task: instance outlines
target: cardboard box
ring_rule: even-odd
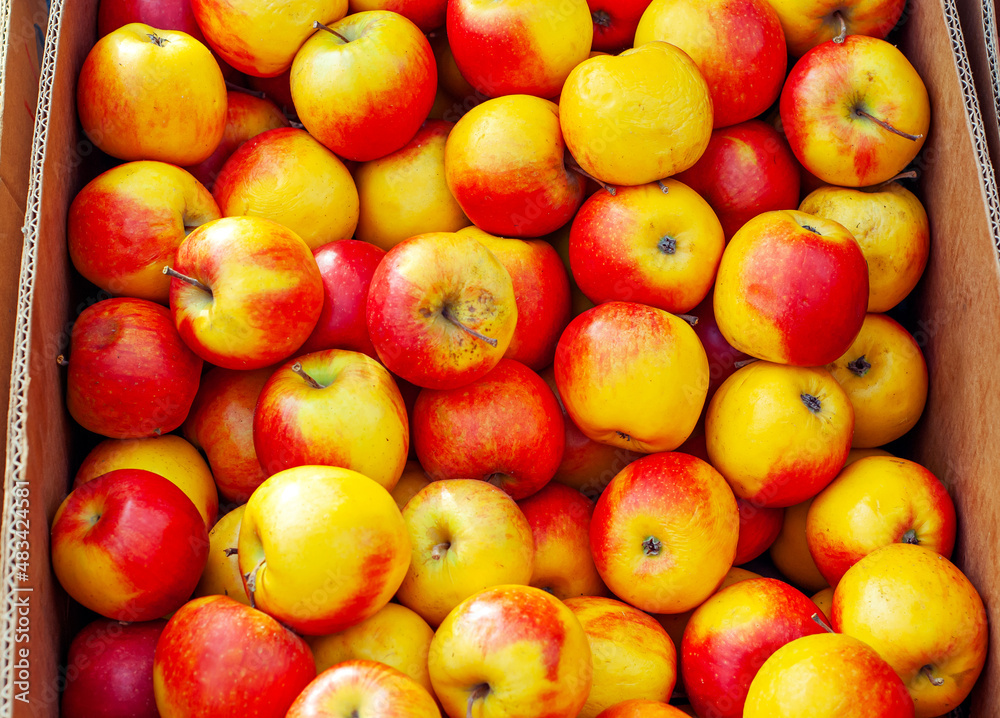
[[[961,24],[968,49],[973,81],[979,98],[987,142],[994,167],[1000,166],[1000,49],[995,0],[965,0],[959,7]]]
[[[972,700],[973,716],[998,715],[1000,700],[1000,573],[996,556],[1000,543],[1000,463],[993,457],[1000,440],[1000,330],[1000,275],[996,243],[1000,233],[1000,202],[955,0],[921,0],[909,6],[902,46],[928,85],[933,106],[933,130],[920,159],[922,193],[932,222],[932,259],[920,289],[918,342],[924,347],[931,372],[931,388],[926,413],[914,436],[915,457],[947,483],[961,516],[956,560],[980,590],[990,614],[992,654]],[[69,604],[49,566],[48,526],[69,485],[73,470],[73,429],[64,409],[64,376],[55,358],[67,348],[70,323],[93,297],[75,298],[64,236],[68,204],[83,184],[83,166],[90,147],[80,133],[75,113],[74,93],[76,76],[94,39],[96,0],[53,0],[43,68],[26,224],[26,244],[18,304],[3,522],[3,606],[0,631],[0,718],[57,717],[61,673],[59,663],[74,628],[68,622]],[[21,551],[22,529],[28,530],[26,556]]]

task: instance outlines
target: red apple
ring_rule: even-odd
[[[633,45],[636,30],[643,13],[649,5],[651,0],[588,0],[588,4],[592,16],[594,28],[592,46],[592,50],[615,53]]]
[[[779,16],[782,25],[790,54],[798,58],[817,45],[843,35],[864,35],[883,39],[900,20],[906,4],[905,0],[768,0]]]
[[[349,12],[354,13],[373,10],[387,10],[401,14],[416,25],[422,31],[427,33],[443,27],[445,23],[447,0],[349,0]]]
[[[291,95],[290,80],[291,69],[290,67],[277,76],[264,78],[251,75],[247,77],[250,87],[257,91],[264,93],[265,97],[279,106],[286,115],[295,116],[294,102]]]
[[[179,427],[187,415],[199,386],[202,362],[182,341],[166,308],[142,299],[119,298],[100,301],[84,310],[73,325],[67,382],[67,406],[71,416],[87,430],[112,438],[141,438],[168,433]]]
[[[719,329],[714,310],[714,288],[703,301],[688,313],[699,321],[693,327],[705,350],[709,364],[709,386],[706,401],[706,406],[722,383],[737,370],[736,364],[750,359],[748,355],[733,348],[726,340]]]
[[[364,716],[368,718],[440,718],[440,713],[434,699],[426,689],[406,674],[385,664],[369,660],[348,660],[340,663],[323,672],[305,688],[290,708],[285,718],[334,718],[338,716]]]
[[[763,554],[774,542],[781,530],[784,519],[784,508],[769,508],[756,505],[752,502],[737,497],[737,504],[739,512],[739,535],[734,565],[740,565],[748,562]]]

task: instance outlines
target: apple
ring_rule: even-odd
[[[524,365],[509,359],[502,360],[482,378],[456,389],[420,391],[414,410],[413,437],[419,462],[432,480],[468,478],[480,478],[499,487],[516,500],[528,497],[549,482],[560,464],[565,440],[562,413],[554,394],[540,377]]]
[[[529,95],[512,95],[486,101],[472,109],[458,121],[448,138],[445,150],[445,169],[448,186],[468,218],[483,231],[500,236],[518,238],[540,237],[556,230],[572,218],[584,197],[584,178],[572,169],[560,127],[560,109],[554,102]]]
[[[488,249],[471,237],[447,233],[432,233],[407,239],[390,250],[377,268],[371,282],[367,306],[368,329],[379,358],[392,373],[420,387],[436,389],[453,389],[483,377],[500,361],[510,344],[517,320],[517,309],[513,286],[509,273]]]
[[[194,593],[195,597],[222,595],[249,606],[249,599],[239,567],[237,551],[239,533],[246,504],[237,507],[220,518],[208,535],[210,545],[206,564]]]
[[[71,335],[66,400],[69,413],[85,429],[110,438],[136,438],[156,436],[170,432],[179,427],[187,415],[199,386],[202,360],[188,348],[177,331],[166,308],[143,299],[118,298],[100,301],[85,308],[74,324]]]
[[[575,318],[563,333],[556,350],[554,368],[559,394],[570,418],[590,439],[641,453],[673,450],[692,433],[703,407],[708,384],[708,362],[702,345],[687,322],[664,311],[641,304],[614,301],[599,305]]]
[[[830,617],[832,613],[832,604],[834,592],[834,588],[828,587],[815,593],[811,598],[812,602],[818,607],[821,613],[820,617],[829,625],[831,621]]]
[[[273,367],[242,371],[213,367],[205,373],[189,414],[183,425],[184,435],[193,445],[205,453],[214,475],[215,485],[225,500],[244,503],[267,476],[259,464],[253,441],[253,413],[261,390],[274,371]]]
[[[348,628],[377,613],[393,596],[406,573],[410,555],[410,545],[404,521],[390,494],[373,480],[349,469],[324,466],[301,466],[272,475],[253,494],[247,504],[240,531],[238,551],[239,563],[252,604],[302,635],[323,635]]]
[[[446,95],[459,103],[459,115],[463,114],[474,106],[489,98],[477,91],[462,74],[457,65],[448,40],[446,28],[439,28],[429,36],[437,67],[439,87]]]
[[[767,123],[759,120],[749,120],[738,124],[714,130],[704,154],[691,168],[676,175],[676,179],[688,185],[705,199],[716,213],[722,225],[727,241],[745,224],[759,214],[769,211],[795,209],[799,206],[800,188],[799,166],[784,136]],[[806,213],[809,209],[799,208]]]
[[[184,439],[174,434],[146,438],[114,440],[110,439],[101,442],[90,451],[77,471],[73,483],[74,490],[87,482],[116,469],[141,469],[158,474],[180,488],[194,504],[205,522],[206,530],[210,530],[215,523],[218,511],[218,494],[212,472],[197,449]]]
[[[900,50],[883,40],[860,35],[849,35],[843,43],[829,41],[811,50],[796,63],[783,86],[780,103],[781,122],[792,150],[801,164],[825,183],[850,187],[863,187],[888,181],[900,172],[916,157],[923,145],[930,122],[929,98],[922,79]]]
[[[669,636],[654,618],[631,606],[610,598],[587,596],[567,599],[564,603],[576,616],[587,635],[593,660],[592,686],[586,703],[579,714],[579,718],[594,718],[604,710],[629,699],[643,699],[667,702],[671,697],[677,678],[677,652]]]
[[[806,532],[809,549],[820,571],[831,586],[837,586],[845,572],[866,555],[883,546],[896,542],[921,545],[947,558],[951,557],[955,541],[956,523],[955,507],[947,490],[935,475],[915,462],[897,458],[876,456],[862,459],[845,468],[814,500],[807,515]]]
[[[507,95],[531,95],[541,98],[551,98],[557,96],[571,70],[589,55],[593,36],[593,23],[586,0],[565,0],[557,6],[543,0],[519,0],[498,4],[488,0],[449,0],[446,23],[448,39],[456,63],[463,76],[481,93],[494,98]]]
[[[517,503],[530,526],[535,548],[532,576],[528,584],[547,591],[561,600],[583,596],[605,596],[609,593],[597,570],[590,552],[589,529],[595,503],[571,487],[556,483],[549,483],[535,494]]]
[[[322,673],[306,687],[288,710],[285,718],[323,718],[360,715],[373,718],[439,718],[440,714],[435,700],[427,690],[405,674],[385,664],[366,660],[351,660],[330,668]]]
[[[331,349],[306,355],[287,362],[275,371],[262,389],[255,408],[253,424],[254,445],[261,467],[270,475],[296,466],[319,465],[344,467],[363,474],[390,491],[401,475],[409,450],[409,430],[407,414],[402,398],[389,372],[375,360],[363,354],[339,349]]]
[[[769,556],[780,572],[794,585],[807,592],[816,592],[828,586],[827,581],[820,572],[809,550],[806,533],[807,516],[813,497],[801,503],[786,508],[782,528],[769,550]]]
[[[587,635],[573,612],[556,598],[539,589],[525,586],[499,586],[475,594],[457,606],[438,629],[432,641],[428,660],[432,684],[445,712],[453,718],[470,715],[486,718],[543,714],[551,718],[575,718],[586,702],[591,686],[592,662]]]
[[[784,508],[767,508],[742,499],[736,499],[739,513],[739,535],[736,556],[734,560],[734,565],[740,565],[748,562],[763,554],[773,543],[779,534],[783,524],[784,514]]]
[[[84,484],[70,493],[56,511],[51,530],[51,560],[53,569],[61,585],[72,598],[100,615],[120,621],[141,621],[159,618],[181,606],[194,590],[206,562],[209,544],[204,522],[191,500],[176,486],[161,476],[142,469],[117,469]]]
[[[711,289],[725,246],[725,238],[721,224],[709,204],[690,188],[674,180],[622,188],[613,195],[598,191],[587,199],[573,220],[569,243],[569,255],[574,279],[584,294],[596,304],[615,300],[641,303],[675,313],[686,313],[701,302]]]
[[[292,98],[300,120],[310,134],[340,157],[362,162],[378,159],[402,148],[414,137],[433,105],[437,82],[436,65],[428,40],[412,22],[394,12],[377,10],[353,14],[329,27],[322,27],[303,46],[295,57],[290,78]]]
[[[592,50],[614,53],[632,46],[634,42],[635,32],[643,13],[650,4],[650,0],[588,0],[594,25],[593,32]]]
[[[222,216],[211,194],[192,175],[175,166],[159,162],[130,162],[108,170],[87,184],[77,195],[70,206],[67,233],[70,258],[78,272],[102,289],[114,295],[134,297],[167,304],[170,280],[162,275],[162,267],[173,262],[180,244],[191,229]]]
[[[780,19],[790,54],[798,58],[821,43],[850,35],[862,35],[883,39],[901,19],[906,0],[810,0],[806,2],[799,0],[768,0]]]
[[[162,718],[235,718],[248,715],[248,711],[259,718],[283,718],[297,696],[315,676],[315,669],[309,648],[301,638],[264,613],[222,596],[210,596],[192,600],[179,609],[170,620],[157,643],[153,666],[153,677],[157,708]]]
[[[111,156],[123,160],[157,160],[183,166],[201,163],[214,152],[224,135],[227,103],[225,82],[218,64],[206,46],[186,33],[157,29],[141,23],[133,23],[115,30],[96,42],[84,61],[77,84],[77,107],[83,130],[94,145]]]
[[[641,185],[663,179],[693,166],[705,151],[711,136],[713,118],[712,103],[707,83],[695,64],[685,52],[667,43],[654,41],[614,56],[598,56],[585,60],[575,67],[567,79],[560,96],[559,119],[566,146],[581,168],[601,181],[617,185]]]
[[[680,718],[693,715],[693,712],[687,712],[682,708],[675,707],[669,704],[656,701],[648,701],[640,699],[634,699],[621,702],[601,712],[597,718]]]
[[[860,332],[864,320],[869,293],[867,264],[858,244],[848,230],[836,222],[796,211],[774,211],[760,214],[742,227],[728,244],[721,260],[715,285],[714,302],[717,325],[728,343],[735,348],[759,359],[798,366],[818,366],[830,363],[845,352]]]
[[[781,24],[777,14],[767,0],[653,0],[642,16],[636,30],[635,43],[636,47],[651,41],[668,42],[686,52],[696,64],[707,82],[712,102],[715,128],[731,126],[751,119],[763,113],[778,99],[786,74],[787,53]]]
[[[698,714],[723,718],[741,718],[748,689],[758,670],[777,649],[798,638],[824,632],[812,618],[817,609],[810,599],[786,583],[771,578],[760,578],[739,582],[715,594],[696,609],[685,629],[682,645],[682,675],[688,698]]]
[[[884,456],[889,457],[893,456],[891,453],[880,448],[870,448],[864,449],[852,448],[845,463],[843,468],[846,468],[860,459],[872,456]]]
[[[398,601],[416,612],[432,626],[438,626],[454,607],[477,592],[498,585],[509,584],[528,585],[533,573],[534,544],[531,527],[513,499],[493,485],[477,480],[457,479],[433,482],[410,500],[402,512],[412,548],[410,566],[397,595]]]
[[[234,217],[221,219],[201,226],[189,235],[180,246],[174,266],[163,269],[172,279],[170,297],[171,312],[178,331],[186,344],[203,359],[223,368],[252,370],[272,365],[286,358],[301,346],[315,327],[323,305],[322,280],[315,260],[307,244],[292,231],[271,220],[254,217]]]
[[[386,10],[399,13],[414,23],[422,31],[427,33],[443,27],[445,23],[447,0],[350,0],[349,9],[351,13],[355,13],[373,10]]]
[[[723,382],[737,370],[737,364],[749,360],[748,355],[733,348],[726,340],[719,329],[714,310],[714,287],[702,302],[688,313],[698,320],[693,327],[705,350],[709,365],[709,381],[706,402],[710,401]],[[707,449],[706,455],[698,457],[707,460]]]
[[[265,97],[278,105],[287,116],[296,117],[290,86],[291,66],[277,76],[264,78],[251,75],[247,76],[248,85],[256,91],[262,93]]]
[[[65,718],[159,718],[155,703],[152,677],[154,653],[157,641],[166,624],[165,619],[126,624],[106,619],[99,619],[90,623],[77,634],[70,645],[66,662],[65,685],[62,696],[60,717]]]
[[[655,613],[680,613],[698,605],[711,595],[732,566],[738,538],[739,518],[734,496],[722,476],[706,462],[686,454],[666,452],[644,457],[629,465],[613,479],[598,501],[591,521],[590,544],[595,564],[602,578],[615,595],[642,610]]]
[[[397,504],[401,512],[410,500],[420,491],[432,482],[417,461],[412,460],[406,462],[401,476],[395,487],[390,492]]]
[[[891,543],[868,554],[846,572],[835,590],[832,611],[833,629],[870,645],[896,671],[914,701],[916,718],[930,718],[943,715],[958,707],[970,693],[983,668],[987,655],[988,634],[987,615],[981,598],[969,580],[955,565],[932,549],[907,543]]]

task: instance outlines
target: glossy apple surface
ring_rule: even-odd
[[[617,52],[633,45],[636,29],[643,13],[650,4],[650,0],[588,0],[594,25],[592,51]]]
[[[402,672],[379,662],[364,660],[350,660],[324,671],[305,688],[289,709],[286,718],[326,718],[339,715],[362,715],[377,718],[439,718],[440,713],[432,695],[424,688]]]

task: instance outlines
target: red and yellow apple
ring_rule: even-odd
[[[426,689],[405,674],[385,664],[368,660],[350,660],[335,666],[318,675],[302,692],[289,709],[285,718],[332,718],[336,716],[364,716],[368,718],[440,718],[440,713],[433,697]]]
[[[864,35],[883,39],[901,19],[906,0],[768,0],[779,16],[790,54],[795,57],[800,57],[814,47],[835,38],[850,35]]]

